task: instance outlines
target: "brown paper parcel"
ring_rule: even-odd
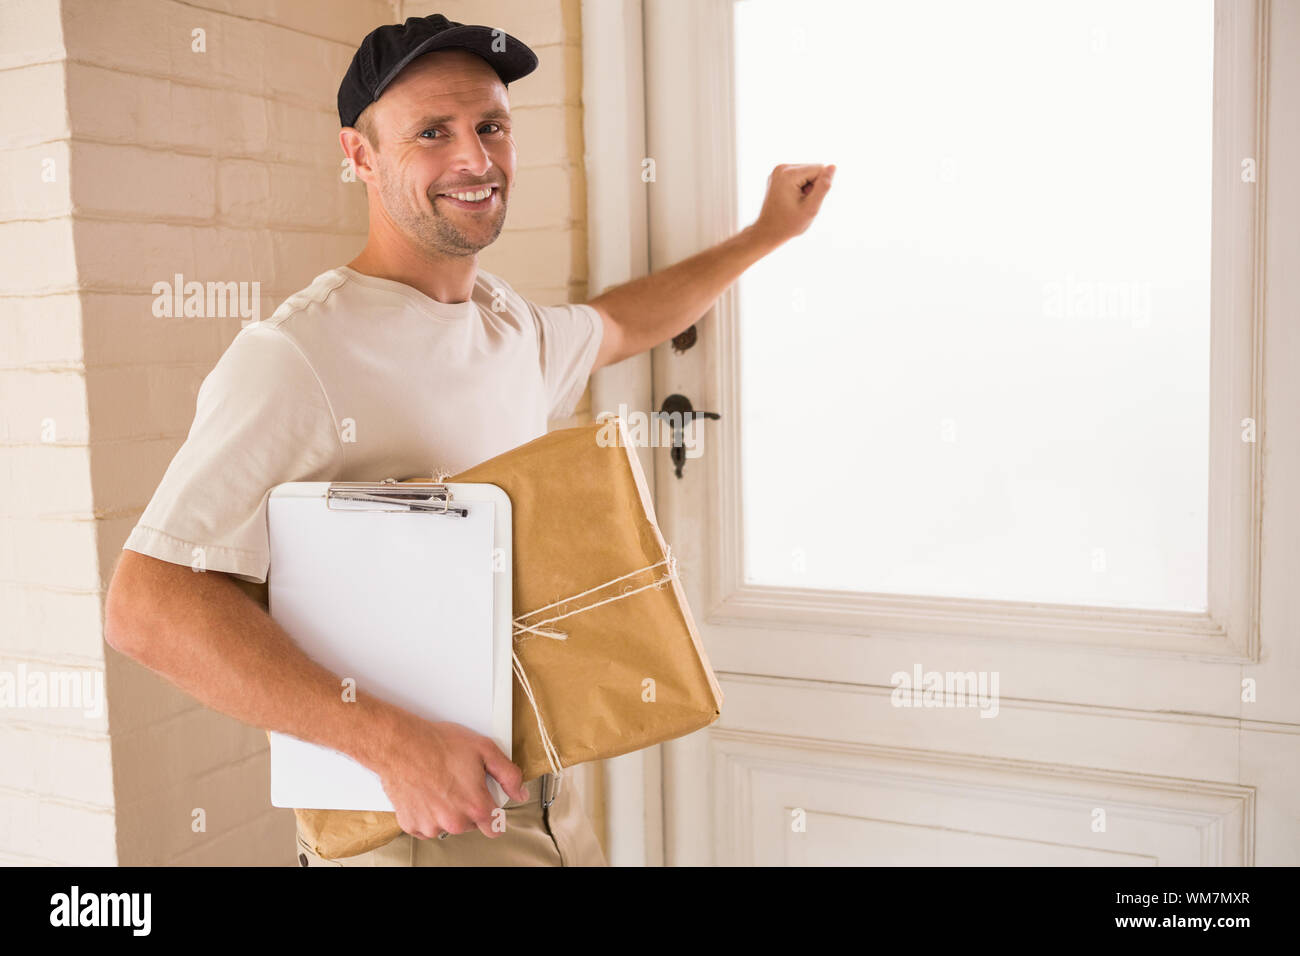
[[[502,488],[511,500],[513,523],[514,668],[512,757],[527,781],[580,763],[617,756],[693,732],[718,720],[723,697],[706,655],[676,570],[676,560],[660,532],[638,457],[621,418],[554,431],[458,474],[431,476],[437,480],[492,483]],[[315,852],[327,858],[352,856],[386,844],[401,833],[394,812],[297,809],[298,831]]]

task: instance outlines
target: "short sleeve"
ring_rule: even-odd
[[[571,304],[544,306],[525,301],[537,325],[541,368],[549,404],[547,418],[552,419],[565,418],[572,414],[591,374],[603,337],[603,321],[601,315],[594,307],[584,304]]]
[[[344,450],[329,403],[310,363],[291,339],[276,327],[256,324],[243,328],[198,389],[195,417],[187,437],[167,469],[150,502],[123,547],[166,561],[226,572],[246,581],[265,582],[270,559],[265,503],[273,486],[288,481],[332,480],[343,467]]]

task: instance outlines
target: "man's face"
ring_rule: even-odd
[[[510,189],[513,185],[516,158],[505,86],[485,60],[468,51],[453,49],[420,56],[408,66],[369,109],[380,150],[372,156],[385,215],[427,253],[448,256],[473,256],[496,239],[503,228]],[[491,194],[481,202],[462,201],[445,194],[479,192],[492,186]]]

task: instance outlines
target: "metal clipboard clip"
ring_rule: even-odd
[[[381,482],[335,482],[330,484],[326,492],[326,504],[328,509],[342,511],[391,511],[391,508],[373,508],[339,507],[336,502],[368,502],[391,505],[398,504],[405,505],[407,510],[465,518],[469,509],[453,505],[453,494],[445,483],[433,482],[407,482],[399,483],[394,479],[386,479]]]

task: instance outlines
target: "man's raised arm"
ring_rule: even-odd
[[[767,194],[756,221],[727,239],[683,261],[605,291],[587,302],[601,314],[604,329],[601,347],[592,368],[598,369],[636,355],[676,336],[698,320],[748,268],[786,242],[806,231],[816,216],[834,178],[835,166],[807,165],[778,165],[769,176]]]

